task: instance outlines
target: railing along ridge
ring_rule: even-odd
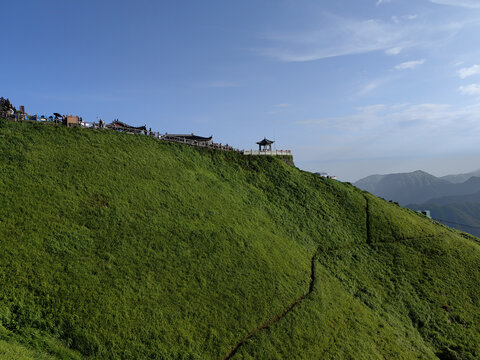
[[[224,145],[220,143],[207,143],[203,141],[192,140],[181,137],[173,137],[167,134],[162,135],[160,132],[147,131],[139,129],[135,129],[120,127],[115,128],[107,128],[110,130],[121,131],[132,134],[143,134],[147,136],[151,136],[162,141],[186,144],[191,146],[215,149],[219,150],[236,152],[244,155],[275,156],[280,156],[291,155],[291,150],[267,150],[263,151],[255,150],[241,150],[228,145]],[[0,116],[13,121],[38,122],[46,122],[50,123],[52,121],[43,121],[22,119],[17,113],[16,116],[8,116],[8,114],[0,114]],[[95,129],[106,128],[98,123],[92,122],[83,122],[78,125],[84,128]],[[62,124],[56,122],[55,124],[60,125]]]

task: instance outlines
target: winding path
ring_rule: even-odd
[[[311,259],[311,270],[309,287],[307,292],[298,298],[294,300],[291,304],[286,307],[282,313],[277,315],[273,318],[266,321],[258,327],[253,330],[245,337],[241,340],[229,351],[227,355],[222,358],[222,360],[229,360],[235,355],[242,345],[244,345],[248,340],[252,338],[263,330],[269,327],[282,319],[300,303],[313,292],[315,279],[315,262],[319,252],[319,248],[317,250]],[[366,232],[367,244],[371,244],[370,224],[369,205],[369,201],[366,195],[365,197],[366,205],[365,209],[366,215]]]
[[[299,304],[313,292],[315,279],[315,263],[320,251],[319,247],[311,259],[311,266],[310,281],[308,291],[288,305],[281,314],[276,315],[275,317],[266,321],[258,327],[253,330],[233,347],[231,349],[221,360],[230,360],[246,342],[265,329],[278,322],[283,318]],[[367,196],[364,196],[366,202],[365,206],[366,220],[366,242],[369,247],[372,243],[371,234],[370,211],[369,200]],[[425,238],[432,238],[441,236],[444,233],[425,236]],[[336,249],[332,249],[329,251],[334,251],[352,247],[349,244],[348,246],[340,247]],[[413,238],[404,238],[398,240],[413,240]]]
[[[283,318],[299,304],[307,297],[312,293],[314,288],[315,274],[315,264],[318,252],[317,250],[311,260],[311,270],[309,287],[307,292],[298,298],[294,301],[287,307],[286,307],[282,313],[277,315],[273,318],[266,321],[258,327],[253,330],[245,337],[234,346],[222,360],[226,360],[230,359],[235,355],[242,345],[243,345],[250,339],[263,330],[269,327],[279,321]]]

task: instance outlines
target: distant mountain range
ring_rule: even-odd
[[[385,199],[395,201],[404,206],[416,210],[430,210],[432,217],[446,225],[457,228],[480,237],[480,170],[469,173],[436,177],[423,171],[417,171],[410,173],[404,173],[384,175],[372,175],[357,181],[354,185]]]
[[[449,196],[432,199],[420,205],[414,204],[407,205],[407,207],[416,210],[422,210],[426,209],[430,210],[433,218],[449,226],[462,230],[478,237],[480,237],[480,192],[466,195]]]
[[[410,173],[404,173],[384,175],[372,175],[358,181],[353,185],[388,200],[392,200],[404,205],[415,203],[419,204],[438,197],[461,195],[468,195],[480,191],[480,177],[470,176],[466,174],[458,175],[449,175],[443,178],[436,177],[423,171],[417,171]],[[463,182],[458,182],[460,178],[468,178]],[[452,178],[453,182],[448,180]],[[480,170],[477,174],[480,175]]]
[[[439,178],[448,181],[452,183],[462,183],[473,177],[480,177],[480,170],[478,170],[473,172],[462,174],[453,175],[449,175],[441,177]]]

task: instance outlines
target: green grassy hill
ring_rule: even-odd
[[[303,172],[273,157],[254,157],[160,142],[152,138],[105,131],[60,128],[46,124],[0,122],[0,358],[7,359],[363,359],[479,359],[480,353],[480,246],[477,239],[431,222],[414,212],[383,201],[352,186]]]

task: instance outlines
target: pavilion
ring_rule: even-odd
[[[265,138],[264,139],[256,143],[259,145],[259,151],[272,151],[272,143],[273,145],[274,141],[269,140]]]

